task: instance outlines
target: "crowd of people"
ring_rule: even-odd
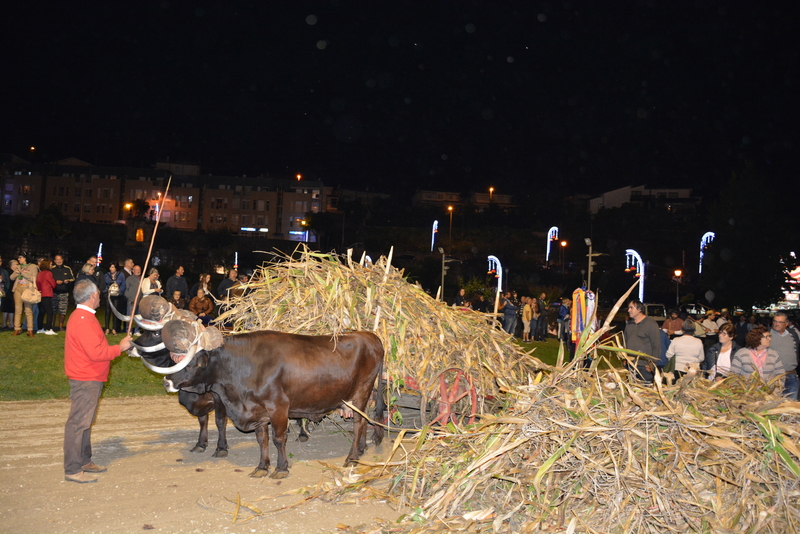
[[[799,385],[797,369],[800,358],[800,334],[793,319],[786,312],[778,311],[770,318],[740,314],[735,318],[724,308],[719,312],[711,309],[701,317],[693,317],[679,310],[672,310],[668,319],[660,326],[654,318],[646,315],[644,306],[638,299],[628,302],[629,319],[625,329],[626,348],[649,355],[650,359],[640,359],[635,370],[637,377],[647,383],[653,383],[656,366],[672,372],[680,379],[688,373],[703,374],[713,381],[718,381],[732,375],[750,376],[755,373],[765,382],[770,383],[780,378],[782,395],[791,400],[797,400]]]
[[[627,319],[624,331],[626,348],[648,355],[651,358],[641,358],[631,370],[638,379],[646,383],[653,383],[656,368],[680,378],[689,373],[701,374],[715,382],[732,375],[749,376],[756,372],[766,383],[781,377],[783,395],[797,401],[800,387],[797,371],[800,360],[800,333],[793,318],[783,311],[778,311],[771,317],[740,313],[734,316],[724,307],[720,311],[710,310],[694,318],[684,310],[671,310],[667,319],[661,324],[647,314],[644,304],[634,299],[627,303]],[[572,302],[570,298],[556,299],[549,304],[545,292],[538,297],[520,296],[514,291],[505,291],[499,300],[498,313],[502,315],[502,329],[525,343],[545,340],[549,334],[564,342],[574,357],[574,342],[570,328]],[[472,309],[483,312],[492,312],[482,294],[469,299],[462,288],[454,301],[455,307]]]
[[[26,253],[20,253],[5,266],[0,257],[0,307],[2,311],[0,330],[13,330],[13,335],[57,335],[65,330],[69,311],[76,307],[69,302],[73,288],[78,281],[90,280],[98,290],[101,305],[107,307],[102,327],[106,336],[122,333],[129,327],[110,308],[125,316],[132,316],[134,303],[149,295],[160,295],[178,309],[186,309],[197,315],[206,326],[212,321],[220,303],[224,303],[239,284],[247,283],[248,275],[233,268],[215,290],[211,287],[211,273],[201,273],[191,289],[186,279],[184,266],[179,266],[163,285],[156,267],[148,268],[147,276],[142,279],[142,267],[129,258],[120,264],[111,262],[102,269],[97,256],[89,257],[76,273],[65,263],[63,254],[55,254],[52,259],[41,257],[32,262]]]

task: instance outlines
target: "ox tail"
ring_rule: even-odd
[[[386,381],[383,377],[383,360],[381,360],[377,376],[376,397],[376,401],[374,419],[377,423],[374,427],[372,440],[374,445],[380,445],[384,436],[384,414],[387,407],[385,401],[385,389]]]

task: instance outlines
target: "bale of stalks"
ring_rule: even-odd
[[[386,350],[385,369],[390,387],[399,390],[413,382],[427,398],[435,394],[439,374],[451,368],[462,369],[471,376],[482,398],[499,396],[510,384],[526,381],[530,374],[547,366],[509,341],[510,337],[496,328],[481,313],[452,308],[426,294],[420,286],[408,282],[401,271],[391,266],[391,254],[373,263],[313,252],[302,246],[292,255],[257,269],[247,284],[234,290],[216,323],[229,325],[235,333],[267,329],[311,335],[335,335],[354,330],[375,330]]]

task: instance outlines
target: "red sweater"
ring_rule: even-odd
[[[54,289],[56,286],[56,282],[50,270],[40,270],[37,276],[36,284],[39,291],[40,291],[43,298],[54,296]]]
[[[110,366],[110,362],[121,354],[119,345],[110,346],[94,314],[82,308],[76,308],[68,318],[65,343],[65,373],[70,380],[107,382]]]

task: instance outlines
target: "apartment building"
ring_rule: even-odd
[[[3,196],[0,212],[6,215],[35,216],[51,206],[56,206],[67,219],[93,223],[124,224],[134,215],[134,206],[137,200],[144,200],[150,207],[149,217],[154,219],[161,210],[161,223],[182,230],[224,230],[236,235],[256,235],[295,241],[314,241],[304,225],[305,213],[322,211],[325,206],[323,182],[292,179],[286,179],[200,175],[199,166],[187,164],[160,163],[154,168],[99,167],[74,158],[47,164],[34,164],[13,156],[6,156],[0,169]],[[169,190],[163,199],[170,174],[172,178]]]

